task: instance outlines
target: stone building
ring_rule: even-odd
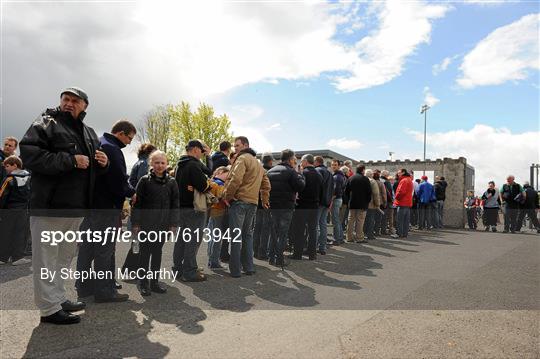
[[[352,160],[354,169],[360,163],[364,164],[367,169],[373,169],[388,170],[393,176],[400,168],[405,168],[410,171],[414,171],[414,178],[420,178],[425,170],[429,178],[429,182],[433,184],[435,176],[444,176],[448,184],[446,192],[446,197],[444,213],[444,225],[449,227],[462,228],[466,225],[466,214],[462,204],[468,190],[474,191],[474,168],[468,164],[466,158],[461,157],[457,159],[446,158],[433,160],[427,159],[425,162],[419,159],[415,160],[358,161],[333,151],[329,150],[309,150],[307,151],[295,151],[296,157],[299,159],[305,154],[309,153],[315,156],[323,156],[326,166],[330,166],[331,160],[336,159],[343,161],[348,160]],[[281,152],[273,152],[274,164],[278,163],[280,158]],[[262,154],[260,153],[256,155],[260,159]]]
[[[461,157],[457,159],[446,158],[433,160],[427,159],[425,162],[421,160],[369,161],[359,161],[368,168],[373,169],[388,170],[391,174],[395,174],[399,169],[404,168],[415,173],[415,178],[419,178],[424,170],[431,175],[429,179],[430,184],[434,182],[434,176],[444,176],[448,184],[446,192],[446,197],[444,213],[444,222],[445,226],[460,228],[464,228],[466,221],[466,215],[463,206],[464,199],[468,190],[474,191],[474,168],[468,164],[466,158]]]

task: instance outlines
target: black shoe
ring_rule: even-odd
[[[319,250],[316,252],[322,255],[326,255],[326,251],[324,250]]]
[[[122,285],[115,280],[114,283],[114,288],[117,290],[122,289]]]
[[[250,276],[255,274],[257,272],[253,271],[244,271],[243,273],[246,275]]]
[[[138,286],[137,286],[142,297],[143,296],[150,296],[151,294],[150,287],[149,289],[149,284],[147,279],[142,279],[138,281]]]
[[[230,259],[230,255],[226,256],[220,257],[220,261],[224,263],[228,263]]]
[[[161,286],[158,280],[152,280],[150,283],[150,289],[151,291],[156,293],[163,294],[167,292],[167,290],[165,287]]]
[[[63,311],[68,312],[73,312],[80,311],[84,309],[85,309],[86,305],[85,303],[81,301],[77,301],[73,302],[69,300],[67,300],[61,304],[62,308]]]
[[[279,258],[281,259],[276,259],[275,264],[275,266],[280,267],[282,268],[287,266],[289,264],[285,262],[283,258]]]
[[[485,230],[487,232],[491,229],[488,227],[486,227]]]
[[[315,254],[310,254],[309,256],[309,260],[315,260],[317,259],[317,255]]]
[[[275,258],[270,258],[268,261],[270,265],[275,265],[276,263],[276,262]]]
[[[80,316],[69,313],[63,310],[60,310],[55,313],[51,315],[47,316],[42,316],[39,320],[43,323],[50,323],[54,324],[61,325],[75,324],[80,322]]]
[[[124,302],[128,300],[130,295],[126,294],[115,293],[115,294],[109,297],[95,297],[95,303],[99,303],[118,302]]]
[[[289,255],[288,258],[295,260],[302,260],[302,256],[301,255],[291,254],[293,255]]]
[[[507,233],[510,231],[506,229],[502,231],[504,232],[502,233]]]

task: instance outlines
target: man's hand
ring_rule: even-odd
[[[132,233],[135,234],[139,232],[140,231],[140,227],[138,226],[133,226],[132,229]]]
[[[137,194],[135,193],[131,198],[131,204],[133,207],[136,203],[137,199]]]
[[[269,209],[270,208],[270,204],[268,203],[263,203],[262,205],[264,209]]]
[[[223,201],[227,207],[230,207],[230,202],[228,200],[224,199],[223,200]]]
[[[203,145],[204,153],[206,156],[210,156],[211,155],[211,151],[210,147],[206,144]]]
[[[83,155],[74,155],[76,162],[76,168],[80,169],[84,169],[88,168],[89,164],[89,159],[87,156]]]
[[[103,152],[98,150],[96,150],[95,155],[95,159],[101,167],[105,167],[107,165],[108,161],[107,155]]]
[[[193,192],[194,192],[194,187],[190,185],[188,185],[187,188],[188,191]]]

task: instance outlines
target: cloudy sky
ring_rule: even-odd
[[[539,4],[534,1],[462,1],[456,2],[400,1],[307,3],[294,1],[265,2],[159,1],[54,2],[38,3],[12,1],[1,5],[1,136],[12,135],[20,137],[32,121],[44,108],[56,106],[61,88],[72,85],[83,87],[91,97],[87,122],[99,132],[107,131],[115,120],[126,118],[138,123],[142,115],[154,105],[186,100],[196,106],[201,100],[213,105],[218,113],[227,113],[231,118],[235,135],[248,135],[256,151],[279,150],[287,147],[299,150],[328,148],[357,159],[387,159],[389,152],[394,152],[394,158],[421,158],[423,149],[423,117],[418,111],[425,102],[432,107],[428,112],[428,158],[465,156],[476,169],[477,189],[491,179],[500,183],[508,173],[515,173],[520,182],[528,179],[528,165],[539,162],[540,131],[539,126]],[[128,151],[128,163],[135,157]]]

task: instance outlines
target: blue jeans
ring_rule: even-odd
[[[253,237],[253,246],[254,254],[260,258],[264,259],[268,257],[268,245],[270,234],[271,223],[270,216],[270,209],[261,209],[259,208],[256,213],[255,227]]]
[[[342,198],[335,198],[332,205],[331,216],[333,227],[333,233],[334,241],[339,242],[344,242],[344,237],[342,224],[340,218],[340,211],[342,206],[342,202],[343,202]]]
[[[192,208],[185,207],[181,207],[179,218],[180,218],[179,225],[180,237],[175,244],[173,254],[173,270],[177,271],[179,275],[188,280],[195,278],[198,267],[196,258],[199,246],[203,238],[203,231],[205,227],[206,219],[206,213],[197,211]],[[195,235],[197,228],[199,231],[199,236]],[[186,237],[183,236],[185,230]],[[188,233],[192,236],[189,238]]]
[[[294,209],[271,209],[271,224],[272,228],[271,233],[272,233],[270,241],[269,250],[269,258],[280,262],[283,258],[283,254],[288,237],[289,232],[289,228],[292,220]]]
[[[326,249],[327,235],[327,227],[328,207],[326,207],[320,206],[318,210],[318,225],[317,230],[318,240],[318,246],[320,251],[325,251]]]
[[[216,266],[220,264],[219,260],[221,251],[222,241],[222,237],[227,229],[227,223],[225,215],[221,216],[211,217],[209,221],[208,227],[211,233],[211,239],[208,243],[208,264],[211,266]],[[215,234],[214,229],[216,229]],[[219,229],[219,234],[217,229]]]
[[[254,272],[253,259],[253,223],[256,215],[257,205],[241,201],[234,201],[229,208],[229,225],[231,240],[231,254],[229,262],[229,269],[232,276],[241,276],[241,267],[246,272]],[[238,233],[238,229],[240,229],[240,236],[234,240]]]
[[[411,212],[411,208],[409,207],[397,207],[397,232],[398,236],[403,237],[407,237],[408,235],[409,227]]]

